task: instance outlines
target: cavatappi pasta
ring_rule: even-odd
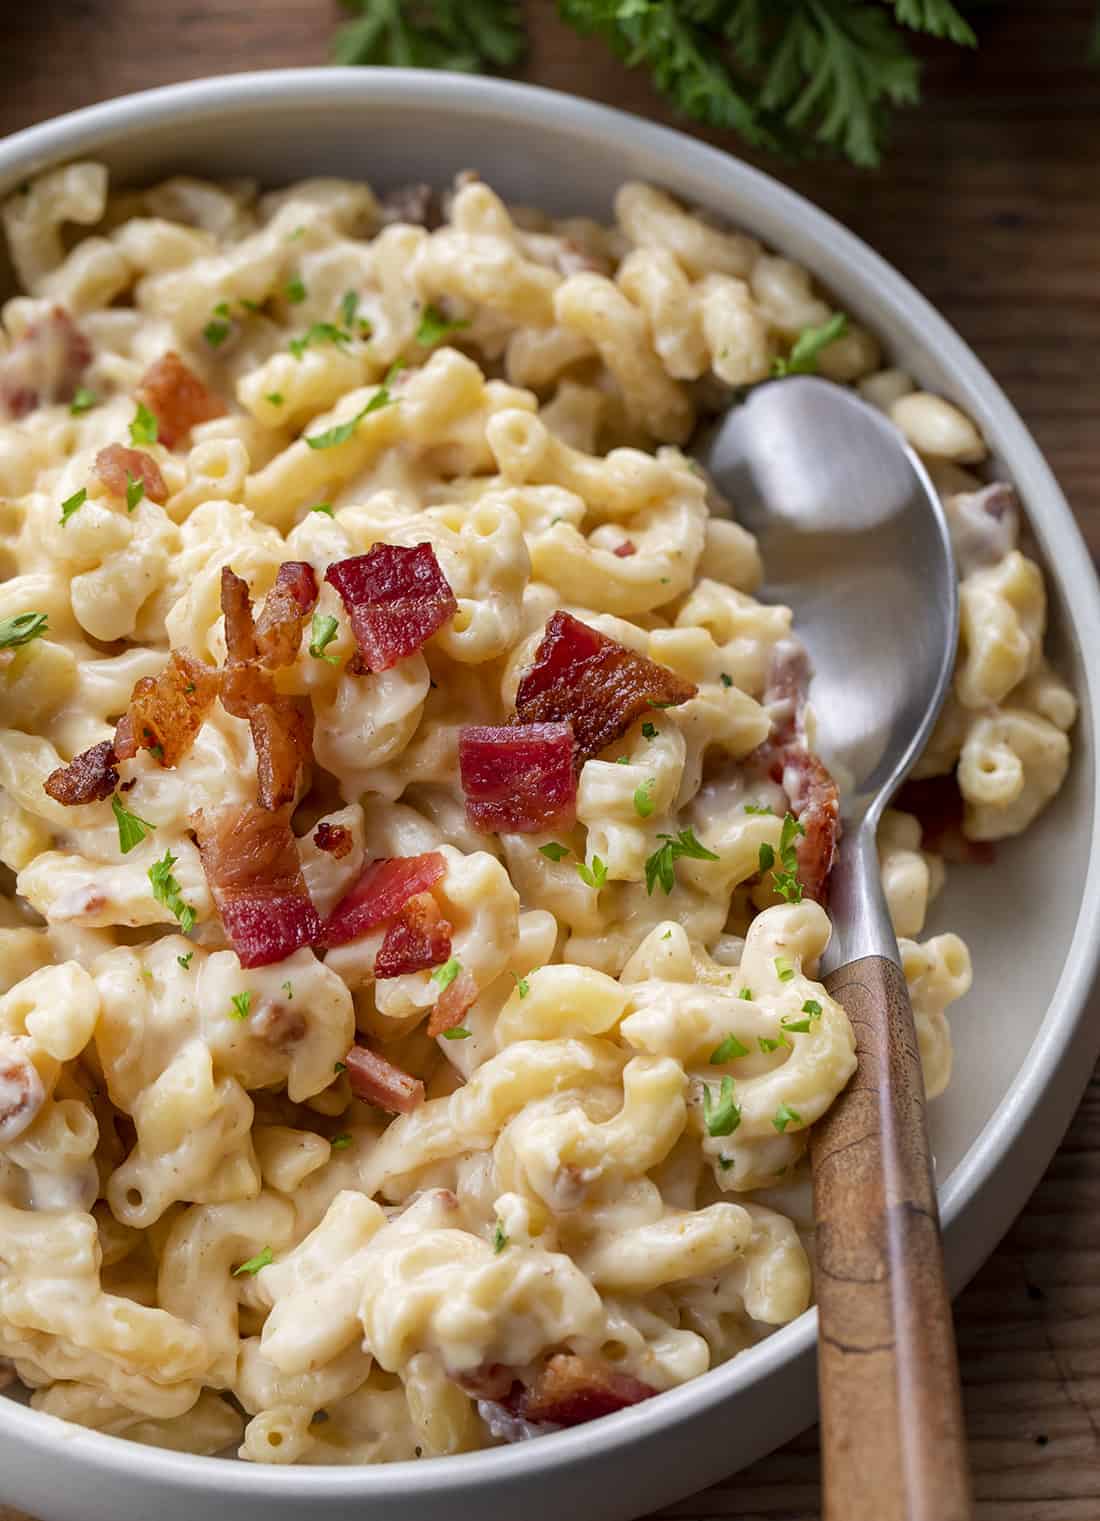
[[[275,193],[178,177],[145,191],[111,193],[102,167],[80,163],[43,175],[5,203],[2,222],[23,293],[4,305],[0,360],[0,854],[9,890],[0,908],[0,1360],[31,1388],[34,1407],[139,1442],[266,1462],[357,1463],[456,1453],[545,1428],[510,1411],[493,1369],[521,1381],[549,1364],[602,1368],[618,1389],[660,1391],[704,1372],[800,1314],[811,1300],[811,1231],[803,1190],[807,1134],[854,1070],[852,1028],[815,974],[830,928],[824,909],[761,868],[790,849],[785,796],[749,764],[772,730],[767,673],[791,631],[790,611],[755,600],[762,569],[751,535],[708,509],[707,484],[681,451],[698,419],[808,345],[818,370],[884,408],[927,461],[948,503],[961,573],[962,629],[953,693],[918,774],[957,777],[964,848],[1022,831],[1057,791],[1067,767],[1075,700],[1044,659],[1043,573],[1020,548],[1012,491],[971,474],[987,450],[971,419],[888,367],[872,334],[835,318],[807,271],[638,183],[621,188],[610,227],[508,205],[472,174],[446,195],[438,226],[352,182],[314,179]],[[110,739],[135,687],[181,649],[212,668],[228,658],[219,587],[226,566],[261,600],[286,561],[325,568],[378,545],[432,546],[457,608],[421,650],[364,676],[343,603],[328,583],[276,689],[312,710],[312,755],[295,792],[294,834],[308,896],[324,918],[377,859],[438,852],[444,871],[432,892],[474,993],[459,1028],[428,1037],[439,971],[375,976],[381,930],[246,969],[225,934],[195,840],[194,814],[253,798],[258,760],[248,722],[215,704],[177,765],[141,748],[114,795],[65,807],[42,784],[79,753]],[[653,711],[580,769],[574,824],[564,831],[484,833],[467,819],[457,759],[463,726],[504,724],[551,614],[561,609],[693,685],[691,700]],[[970,986],[969,952],[955,934],[919,939],[945,869],[912,813],[892,811],[880,830],[881,869],[917,1019],[928,1093],[940,1093],[952,1071],[946,1008]],[[147,369],[174,351],[221,405],[168,446],[138,395]],[[357,1033],[425,1086],[424,1102],[394,1117],[353,1098],[345,1062]],[[156,469],[112,490],[96,462],[113,445],[139,448]]]

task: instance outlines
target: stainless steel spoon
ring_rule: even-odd
[[[945,1284],[921,1073],[913,1016],[880,881],[875,835],[883,810],[926,742],[950,682],[959,623],[956,576],[946,518],[925,469],[887,418],[841,387],[807,376],[760,386],[714,428],[696,453],[737,516],[758,538],[768,577],[761,598],[789,605],[814,667],[809,696],[817,719],[817,748],[840,786],[843,834],[829,892],[834,934],[823,960],[824,985],[846,1008],[856,1032],[858,1072],[812,1134],[825,1521],[964,1521],[970,1514],[965,1441],[950,1303]]]

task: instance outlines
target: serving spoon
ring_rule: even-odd
[[[850,392],[816,377],[792,377],[758,387],[711,430],[696,454],[743,524],[758,537],[767,575],[762,599],[788,604],[811,659],[816,746],[840,789],[842,836],[829,887],[833,936],[822,960],[823,985],[847,1010],[855,1032],[858,1066],[852,1080],[812,1131],[824,1512],[826,1521],[964,1521],[971,1515],[965,1439],[951,1311],[945,1280],[922,1076],[912,1010],[880,879],[875,836],[883,811],[927,741],[950,682],[959,627],[956,575],[944,511],[923,466],[890,421]]]

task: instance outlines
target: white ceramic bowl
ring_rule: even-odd
[[[1097,697],[1100,686],[1100,601],[1092,565],[1064,498],[1018,415],[970,350],[913,288],[860,241],[793,192],[714,149],[631,117],[558,94],[484,79],[409,71],[305,70],[234,76],[157,90],[85,110],[17,135],[0,145],[0,194],[51,164],[83,155],[106,160],[116,179],[140,184],[170,172],[253,175],[272,186],[312,173],[361,177],[384,189],[413,179],[443,184],[458,170],[473,166],[508,197],[562,213],[608,216],[614,189],[626,178],[647,179],[725,215],[810,267],[922,383],[955,399],[980,423],[1002,472],[1020,489],[1048,572],[1057,660],[1082,700],[1071,775],[1058,799],[1031,832],[1000,851],[996,871],[954,869],[931,929],[948,924],[964,935],[974,951],[975,991],[953,1018],[957,1050],[956,1080],[933,1110],[949,1276],[958,1289],[984,1260],[1034,1187],[1073,1112],[1100,1047],[1100,1022],[1084,1018],[1100,945],[1100,858],[1096,838]],[[533,1443],[430,1462],[370,1468],[263,1467],[163,1452],[83,1430],[0,1398],[0,1498],[48,1521],[193,1521],[205,1502],[236,1521],[327,1521],[372,1513],[392,1521],[439,1521],[476,1513],[480,1521],[632,1518],[694,1491],[774,1448],[813,1420],[816,1317],[812,1311],[728,1365],[630,1411]]]

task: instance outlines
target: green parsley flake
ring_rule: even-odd
[[[360,422],[368,415],[396,403],[396,399],[389,395],[388,382],[394,371],[394,366],[390,371],[379,388],[361,410],[346,422],[336,425],[320,434],[305,437],[305,441],[309,447],[315,450],[321,450],[339,446],[349,441],[356,431]]]
[[[289,1001],[293,1001],[293,984],[288,980],[281,985],[281,988]]]
[[[157,418],[140,400],[136,407],[135,415],[129,426],[129,434],[131,442],[135,446],[155,444],[158,440],[159,426]]]
[[[794,1033],[808,1033],[811,1027],[812,1020],[808,1017],[802,1019],[794,1020],[784,1016],[781,1020],[781,1024],[784,1030]]]
[[[772,374],[781,378],[790,375],[816,373],[818,369],[818,359],[822,350],[843,336],[847,332],[848,324],[847,315],[838,311],[825,323],[819,326],[802,329],[787,358],[779,357],[773,360]]]
[[[765,842],[759,846],[758,861],[758,870],[762,873],[773,867],[775,860],[775,852],[773,847],[769,844]]]
[[[306,300],[307,293],[305,285],[300,276],[296,275],[287,282],[285,289],[286,299],[292,304],[300,304]]]
[[[181,968],[185,970],[189,969],[194,954],[193,950],[185,954],[177,956],[177,962]]]
[[[760,1036],[758,1039],[758,1044],[762,1053],[767,1054],[773,1053],[783,1042],[778,1039]]]
[[[644,819],[650,817],[654,810],[654,803],[652,797],[652,790],[655,784],[655,778],[649,778],[634,791],[633,798],[634,808],[639,817]]]
[[[143,480],[133,477],[128,470],[126,474],[127,481],[125,495],[127,511],[132,513],[145,495],[145,486]]]
[[[462,1040],[470,1038],[471,1034],[470,1030],[463,1026],[456,1026],[443,1032],[443,1038],[449,1040]]]
[[[116,793],[111,800],[112,811],[118,826],[120,852],[126,854],[145,839],[148,832],[156,829],[154,824],[140,818],[126,808]]]
[[[647,720],[642,724],[642,734],[645,739],[652,741],[657,735],[657,730],[654,724]]]
[[[553,862],[558,862],[571,853],[570,848],[558,842],[549,842],[539,848],[540,853]]]
[[[498,1220],[495,1226],[492,1240],[493,1250],[495,1255],[502,1253],[509,1243],[509,1238],[506,1233],[502,1223]]]
[[[284,401],[284,397],[282,393],[278,392],[272,392],[265,395],[264,399],[272,405],[277,406],[283,405]]]
[[[455,979],[461,970],[461,964],[457,958],[452,957],[432,973],[430,980],[438,984],[441,992],[447,988]]]
[[[335,665],[339,663],[337,656],[324,653],[327,647],[337,636],[339,627],[337,617],[316,612],[312,616],[311,637],[308,651],[311,656]]]
[[[719,1167],[722,1171],[726,1171],[732,1168],[735,1165],[733,1159],[720,1155],[718,1159]]]
[[[203,337],[211,347],[216,348],[226,341],[231,332],[231,323],[223,320],[212,320],[203,327]]]
[[[330,1143],[332,1150],[340,1150],[347,1149],[352,1143],[352,1137],[350,1133],[342,1132],[333,1137]]]
[[[182,933],[189,934],[195,923],[195,913],[192,907],[183,901],[179,883],[172,873],[172,868],[178,859],[167,850],[165,856],[149,868],[148,875],[154,898],[159,903],[168,908],[178,920]]]
[[[749,1054],[749,1049],[732,1033],[726,1036],[711,1054],[708,1060],[710,1065],[721,1065],[735,1058],[742,1057]]]
[[[752,1001],[754,996],[752,990],[746,986],[741,989],[739,994],[739,998],[745,1001]]]
[[[607,878],[607,866],[598,855],[594,855],[590,865],[582,862],[576,863],[576,870],[579,877],[585,884],[598,891],[605,885]]]
[[[433,305],[429,304],[424,308],[416,336],[416,342],[421,346],[430,347],[451,333],[469,327],[470,323],[468,319],[449,320]]]
[[[708,1083],[703,1085],[703,1101],[704,1121],[708,1134],[715,1138],[728,1136],[737,1129],[741,1121],[741,1111],[734,1098],[734,1085],[732,1077],[725,1075],[721,1081],[718,1098],[714,1098],[713,1090]]]
[[[802,1006],[802,1011],[808,1014],[812,1017],[820,1017],[822,1013],[822,1007],[819,1001],[812,999],[807,999]]]
[[[334,1071],[337,1075],[346,1071],[346,1063],[342,1061],[336,1061],[334,1064]]]
[[[751,815],[772,815],[773,811],[770,806],[751,803],[744,804],[744,813]]]
[[[776,973],[780,981],[785,982],[792,980],[795,974],[793,966],[789,959],[784,956],[778,956],[774,958],[774,962]]]
[[[527,979],[513,973],[516,984],[517,991],[521,1000],[527,996],[529,992],[529,983]]]
[[[273,1252],[270,1246],[265,1246],[257,1255],[233,1269],[233,1276],[240,1276],[244,1274],[254,1275],[273,1262]]]
[[[331,503],[321,502],[310,507],[308,511],[312,513],[318,513],[326,515],[333,519],[334,513]]]
[[[76,391],[70,404],[70,414],[77,417],[90,410],[98,404],[99,398],[90,388],[81,386]]]
[[[684,829],[678,835],[658,834],[657,838],[664,842],[658,850],[645,861],[647,894],[652,895],[658,883],[666,894],[670,894],[675,884],[675,862],[682,857],[701,860],[718,861],[720,856],[706,849],[696,838],[691,829]]]
[[[790,1123],[801,1124],[801,1115],[785,1103],[779,1106],[772,1121],[773,1126],[781,1135]]]
[[[727,688],[732,688],[733,684],[733,677],[727,673],[723,672],[720,675],[720,679],[723,686]]]
[[[48,632],[48,615],[40,612],[25,612],[12,617],[0,620],[0,649],[14,648],[25,645]]]
[[[61,504],[60,525],[65,525],[71,516],[83,506],[87,499],[87,489],[82,487]]]
[[[232,1008],[229,1017],[237,1021],[244,1021],[249,1017],[252,994],[250,990],[246,990],[231,997]]]
[[[352,290],[347,290],[341,300],[340,307],[345,327],[350,328],[354,326],[358,310],[359,300],[358,294]]]
[[[325,322],[316,322],[310,326],[304,335],[290,341],[288,345],[289,350],[294,357],[300,360],[307,347],[312,345],[329,343],[342,348],[351,341],[351,334],[331,323]]]

